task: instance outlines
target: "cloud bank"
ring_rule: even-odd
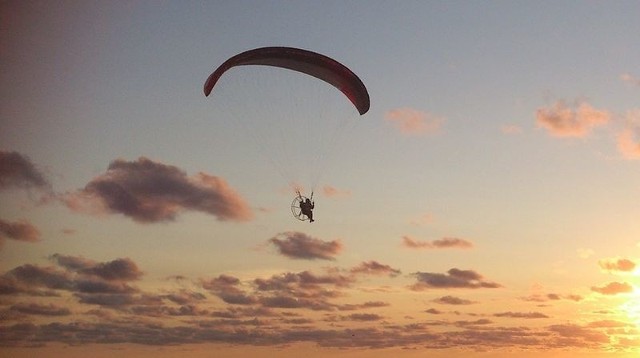
[[[353,295],[362,276],[386,276],[400,271],[374,261],[365,261],[351,269],[326,268],[321,272],[285,272],[264,277],[241,279],[230,274],[220,274],[211,278],[191,282],[194,286],[188,287],[188,278],[176,276],[167,281],[178,287],[161,287],[157,292],[144,291],[129,284],[141,280],[142,272],[132,259],[121,258],[100,262],[80,256],[53,254],[49,258],[53,266],[25,264],[0,275],[0,317],[0,347],[26,347],[59,343],[76,345],[130,343],[161,347],[203,343],[217,343],[226,345],[279,347],[309,342],[320,347],[370,349],[380,348],[490,350],[505,348],[512,350],[588,349],[615,349],[616,342],[638,339],[632,324],[609,319],[581,320],[579,324],[568,322],[564,318],[545,324],[553,318],[545,313],[527,310],[486,313],[449,311],[402,304],[396,305],[376,300],[350,301],[364,292]],[[434,288],[476,288],[497,286],[471,270],[450,269],[446,274],[418,273],[414,275],[420,282]],[[449,295],[430,301],[446,305],[469,305],[477,302]],[[438,316],[436,320],[423,316],[398,316],[397,309],[410,309]],[[476,317],[471,319],[456,318],[463,315]],[[523,321],[535,320],[536,324],[529,325]],[[557,295],[548,295],[549,299],[558,299]]]

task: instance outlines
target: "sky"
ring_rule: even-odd
[[[105,357],[120,354],[139,357],[388,357],[633,357],[640,351],[640,90],[638,1],[295,1],[8,1],[0,2],[0,228],[0,356]],[[263,66],[244,66],[225,73],[209,98],[202,93],[205,79],[230,56],[264,46],[287,46],[314,51],[335,59],[356,73],[368,89],[372,108],[361,117],[338,89],[305,74]],[[314,223],[299,220],[291,214],[294,187],[315,200]]]

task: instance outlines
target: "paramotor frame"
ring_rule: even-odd
[[[300,204],[309,198],[299,195],[294,198],[294,199],[291,204],[291,209],[293,216],[297,219],[301,221],[308,221],[309,219],[306,215],[302,213],[302,210]]]

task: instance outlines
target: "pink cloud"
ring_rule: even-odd
[[[630,84],[634,86],[640,86],[640,78],[639,78],[628,73],[625,73],[621,75],[620,78],[623,82]]]
[[[440,130],[444,122],[443,118],[433,115],[429,113],[409,108],[399,108],[386,112],[385,117],[386,120],[394,125],[402,134],[409,135],[413,135],[417,136],[436,133]]]
[[[116,160],[110,163],[107,172],[95,178],[81,190],[63,195],[62,200],[71,210],[95,214],[106,213],[124,215],[138,222],[145,223],[161,222],[174,220],[179,213],[186,211],[198,211],[213,215],[220,220],[248,221],[253,215],[251,210],[243,199],[228,185],[224,179],[201,172],[189,178],[185,172],[174,166],[164,164],[142,157],[135,161]]]
[[[636,263],[628,259],[605,259],[598,262],[599,266],[604,270],[609,271],[615,271],[628,272],[632,271],[637,267]]]
[[[632,160],[640,159],[640,108],[632,111],[627,114],[626,126],[617,135],[617,148],[624,158]]]
[[[615,295],[623,293],[629,293],[633,291],[633,287],[629,284],[625,282],[619,283],[621,282],[613,282],[601,287],[595,287],[595,286],[591,288],[592,291],[597,292],[604,295]]]
[[[558,101],[550,107],[538,109],[536,113],[536,121],[539,126],[546,129],[552,136],[561,137],[585,137],[589,135],[593,128],[603,125],[610,121],[611,117],[609,113],[605,111],[596,109],[586,102],[580,102],[573,106],[568,105],[562,101]]]
[[[632,160],[640,159],[640,142],[636,140],[636,135],[635,131],[631,128],[626,128],[619,133],[617,137],[617,146],[619,151],[625,159],[634,159]]]
[[[472,243],[466,240],[458,238],[444,237],[445,238],[429,241],[421,241],[415,240],[408,236],[403,236],[403,246],[414,249],[432,249],[455,248],[462,248],[464,249],[473,247]]]
[[[322,193],[325,197],[332,198],[343,198],[350,197],[352,193],[351,192],[350,190],[344,190],[336,188],[332,186],[326,186],[322,187]]]

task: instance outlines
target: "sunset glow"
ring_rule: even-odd
[[[165,357],[446,358],[631,358],[640,355],[640,63],[638,2],[390,1],[70,1],[8,0],[0,4],[0,357]],[[219,72],[221,64],[248,51],[256,57]]]

